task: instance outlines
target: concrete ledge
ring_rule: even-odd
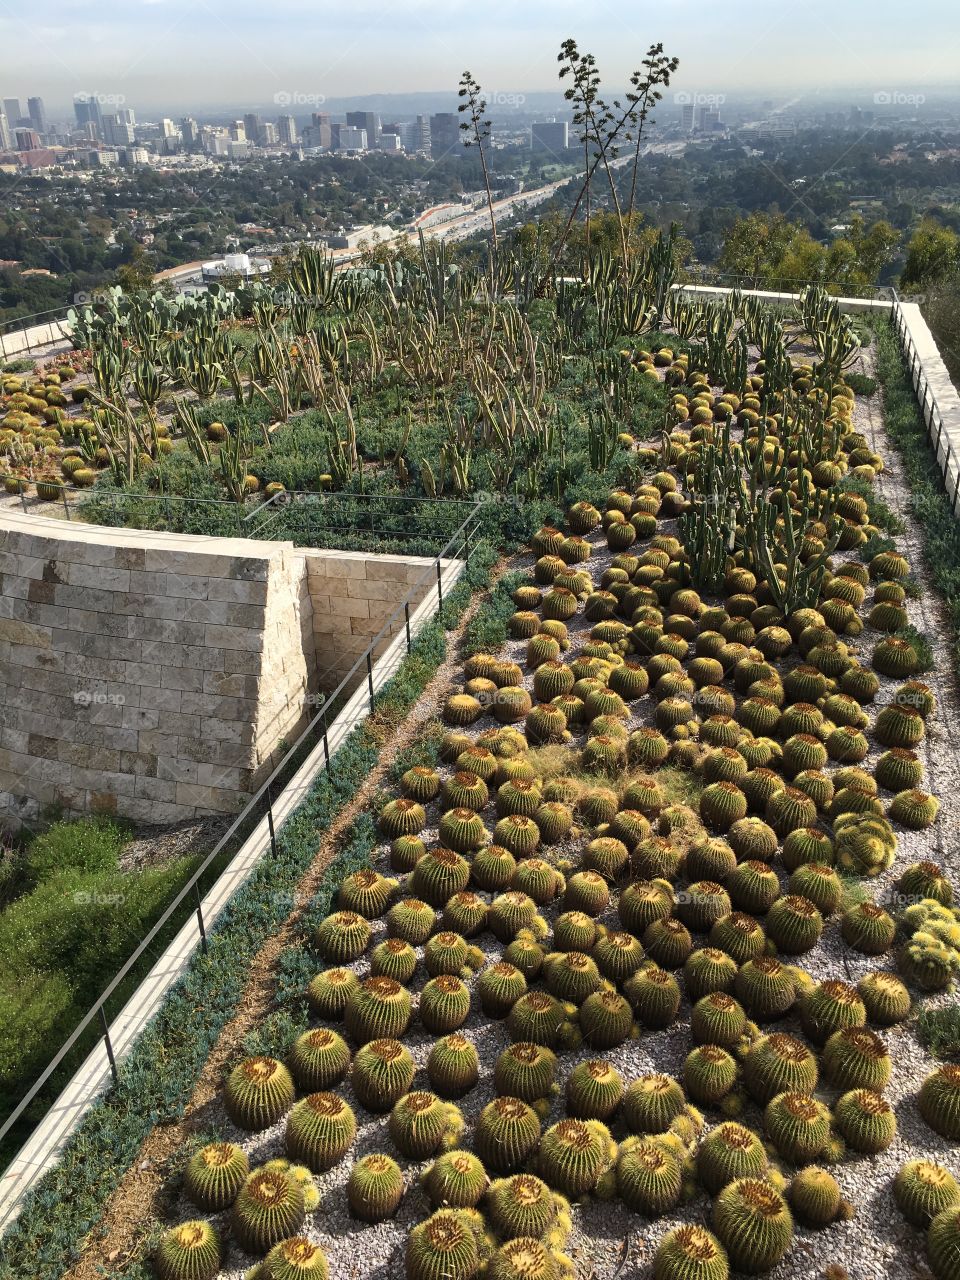
[[[843,297],[833,297],[844,312],[861,312],[890,313],[894,307],[893,299],[867,299]],[[740,291],[742,295],[756,298],[768,305],[778,307],[792,307],[801,299],[802,295],[788,292],[745,289]],[[735,291],[731,288],[692,284],[674,284],[673,289],[706,300],[717,300]]]

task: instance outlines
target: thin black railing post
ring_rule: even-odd
[[[267,791],[267,813],[269,834],[272,854],[275,858],[277,855],[277,846],[273,814],[272,809],[272,794],[271,789],[268,784]]]
[[[437,588],[438,600],[438,607],[442,608],[443,604],[442,581],[442,570],[440,557],[438,557],[436,563]]]
[[[99,1014],[102,1026],[102,1031],[104,1042],[112,1077],[115,1086],[119,1083],[118,1070],[112,1045],[109,1032],[109,1026],[107,1022],[103,1004],[99,1008]]]
[[[330,756],[328,736],[328,730],[326,720],[326,713],[324,709],[322,716],[322,738],[324,750],[325,766],[329,769],[330,761]]]
[[[411,634],[410,611],[409,598],[404,603],[405,627],[407,651],[410,652],[412,644]]]
[[[200,895],[199,880],[194,885],[194,890],[197,904],[196,907],[196,912],[201,943],[201,947],[204,954],[208,954],[208,945],[202,911],[202,903]]]
[[[374,709],[374,688],[373,679],[372,652],[369,647],[366,654],[367,680],[371,713]]]

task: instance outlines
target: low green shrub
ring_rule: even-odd
[[[955,1059],[960,1058],[960,1008],[956,1004],[921,1010],[917,1019],[917,1036],[933,1055],[940,1058]]]

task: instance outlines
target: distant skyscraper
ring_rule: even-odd
[[[346,122],[347,126],[366,131],[367,137],[367,146],[371,149],[375,148],[380,129],[380,120],[378,115],[373,112],[352,111],[346,113]]]
[[[74,109],[77,125],[82,129],[88,125],[92,126],[93,137],[103,137],[103,124],[100,106],[95,94],[78,94],[74,99]]]
[[[8,124],[12,130],[19,126],[22,117],[21,112],[21,106],[18,98],[3,98],[3,111],[7,118]]]
[[[0,150],[7,151],[11,150],[13,146],[13,139],[10,130],[5,112],[0,109]]]
[[[246,139],[256,145],[260,143],[261,139],[261,131],[262,127],[259,115],[255,113],[246,113],[243,118]]]
[[[135,132],[133,124],[122,118],[121,113],[104,117],[103,123],[104,129],[104,139],[109,145],[126,147],[132,145],[135,141]]]
[[[249,139],[246,130],[244,120],[236,120],[230,125],[229,129],[231,140],[235,142],[245,142]],[[254,137],[253,141],[257,141]]]
[[[701,106],[697,108],[696,119],[696,127],[699,132],[711,132],[719,126],[720,112],[718,107]]]
[[[440,113],[430,116],[430,146],[432,158],[439,159],[456,150],[461,144],[460,123],[458,113]]]
[[[561,122],[534,122],[531,127],[531,151],[536,154],[555,154],[566,151],[569,146],[569,126],[567,121]]]
[[[277,128],[274,123],[269,121],[262,124],[260,133],[261,141],[261,145],[268,146],[275,145],[278,140],[278,135]]]
[[[41,97],[30,97],[28,100],[28,112],[32,127],[36,132],[42,135],[46,133],[48,128],[43,101]]]
[[[694,125],[694,116],[695,108],[693,103],[687,103],[682,106],[681,119],[681,127],[684,132],[692,132]]]
[[[16,130],[16,150],[22,152],[38,149],[41,145],[40,135],[35,130],[27,128],[21,128]]]
[[[291,115],[280,115],[277,121],[277,131],[279,142],[283,145],[295,145],[298,141],[298,136],[296,122],[295,118]]]
[[[329,113],[315,112],[312,116],[312,127],[314,131],[314,145],[329,149],[332,145],[332,125]]]
[[[191,117],[183,117],[180,123],[180,131],[185,146],[189,148],[195,147],[199,141],[200,135],[199,127],[195,119]]]

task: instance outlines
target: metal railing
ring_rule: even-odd
[[[64,331],[64,327],[67,323],[67,315],[63,308],[57,308],[23,317],[18,317],[0,323],[0,359],[4,360],[15,357],[22,352],[32,355],[33,351],[50,345],[49,340],[36,343],[32,342],[30,335],[33,329],[45,326],[56,326],[62,339],[70,337]],[[8,339],[18,334],[22,335],[22,343],[14,350],[8,350]]]
[[[943,415],[909,326],[899,294],[893,289],[893,325],[908,367],[910,378],[933,448],[934,458],[941,473],[954,515],[957,515],[960,502],[960,459],[945,428]]]
[[[335,716],[366,681],[369,713],[375,709],[374,666],[380,646],[402,633],[408,655],[414,642],[411,615],[435,589],[438,609],[443,607],[443,569],[460,560],[466,568],[475,545],[480,505],[468,503],[470,511],[369,644],[305,726],[286,753],[163,912],[98,997],[45,1068],[0,1125],[0,1142],[12,1130],[95,1019],[101,1027],[94,1043],[103,1041],[114,1084],[118,1083],[119,1074],[105,1009],[110,999],[188,898],[195,898],[196,940],[204,954],[208,948],[207,928],[203,913],[200,887],[202,879],[216,859],[229,847],[244,827],[267,816],[270,852],[277,853],[277,831],[274,820],[274,791],[279,797],[295,769],[297,760],[322,743],[324,768],[328,768],[335,751],[331,751],[329,736]]]
[[[261,494],[241,503],[226,499],[202,498],[160,493],[141,494],[111,489],[70,490],[62,483],[58,501],[43,501],[20,490],[20,505],[24,514],[37,513],[62,505],[67,521],[206,536],[234,536],[259,540],[290,540],[301,546],[313,546],[328,536],[338,538],[336,545],[344,550],[381,548],[385,538],[400,542],[435,541],[448,535],[465,512],[481,504],[472,499],[437,498],[385,493],[355,493],[347,491],[286,490],[264,501]],[[454,517],[447,528],[434,532],[437,511],[451,512]],[[137,520],[141,505],[159,516],[160,520]],[[419,513],[431,514],[427,530],[416,527]],[[345,534],[358,546],[345,546]],[[202,519],[207,512],[211,517],[209,524]]]

